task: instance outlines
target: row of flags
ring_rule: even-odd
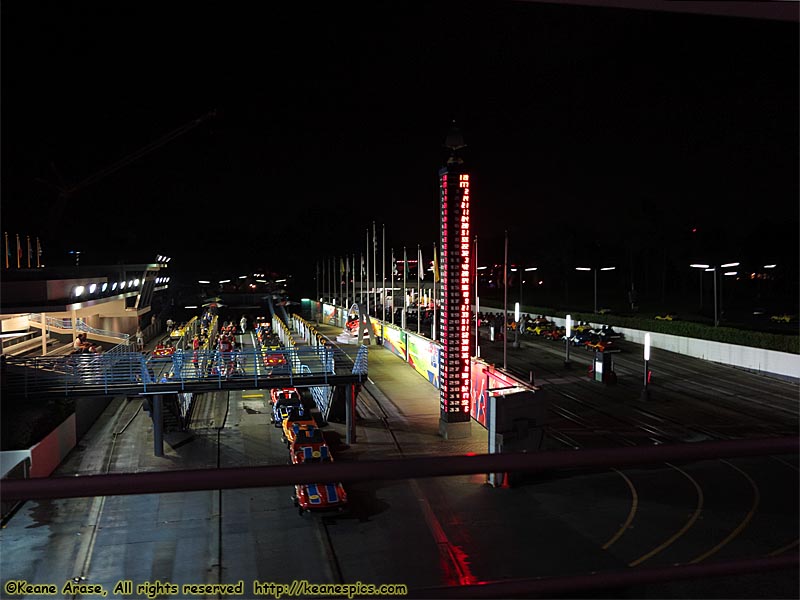
[[[19,233],[16,234],[16,251],[15,256],[13,255],[8,232],[4,232],[5,252],[5,268],[9,269],[16,260],[16,268],[22,268],[25,262],[24,257],[25,255]],[[43,254],[42,247],[38,235],[35,239],[36,252],[34,256],[32,245],[31,236],[26,234],[27,258],[27,268],[31,268],[35,266],[37,268],[41,267],[41,258]]]
[[[438,261],[438,255],[436,246],[434,244],[433,253],[433,275],[435,283],[440,281],[440,271]],[[340,275],[350,275],[351,271],[350,262],[350,257],[345,258],[340,258]],[[393,249],[391,251],[391,273],[394,277],[399,275]],[[360,275],[365,277],[366,273],[364,257],[362,253],[360,268]],[[418,265],[425,265],[423,258],[421,248],[418,248]],[[420,279],[425,279],[425,269],[421,269],[418,274]],[[408,260],[404,249],[403,265],[408,264]],[[354,267],[353,272],[356,272]]]

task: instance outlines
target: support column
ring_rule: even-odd
[[[41,315],[42,323],[41,321],[42,329],[42,356],[46,355],[47,347],[47,317],[46,313],[42,312]]]
[[[349,445],[356,443],[356,429],[355,425],[356,409],[356,404],[355,385],[351,383],[348,387],[346,409],[346,443]]]
[[[161,394],[156,394],[151,397],[152,407],[153,434],[154,440],[154,453],[156,457],[164,457],[163,438],[163,399]]]

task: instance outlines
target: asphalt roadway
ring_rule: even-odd
[[[26,502],[0,533],[2,598],[44,598],[42,593],[9,593],[8,582],[22,580],[34,585],[55,584],[60,592],[67,581],[102,585],[108,596],[67,593],[68,597],[144,598],[149,590],[140,584],[243,583],[243,593],[151,593],[151,598],[275,597],[258,583],[279,582],[404,584],[411,590],[718,560],[798,553],[798,456],[718,460],[531,478],[509,488],[492,488],[481,475],[398,481],[372,481],[348,485],[349,509],[343,513],[299,516],[285,487]],[[545,448],[617,446],[722,438],[797,434],[797,384],[654,351],[651,363],[654,373],[650,401],[641,402],[641,363],[633,346],[617,356],[618,385],[608,387],[587,378],[590,354],[573,350],[571,369],[563,367],[562,346],[536,339],[505,351],[509,368],[521,375],[534,371],[534,380],[552,400]],[[205,394],[196,406],[191,434],[171,434],[164,458],[153,456],[152,426],[138,399],[116,398],[56,473],[60,476],[287,463],[289,454],[269,420],[269,398],[264,390]],[[369,380],[358,399],[357,443],[346,448],[344,425],[330,422],[324,429],[337,461],[487,451],[487,432],[474,422],[469,439],[445,441],[438,434],[438,390],[383,347],[370,348]],[[638,586],[570,597],[712,598],[798,598],[797,569],[766,573]],[[502,366],[502,342],[482,346],[483,357]],[[321,325],[319,329],[333,339],[341,330]],[[130,579],[133,592],[116,585]]]

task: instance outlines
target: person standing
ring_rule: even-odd
[[[247,319],[243,314],[240,320],[240,327],[243,335],[246,331],[247,323]]]
[[[144,347],[143,334],[143,333],[140,327],[137,327],[137,330],[135,334],[137,347],[138,347],[139,352],[142,352]]]

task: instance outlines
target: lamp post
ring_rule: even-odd
[[[644,375],[643,388],[641,396],[641,400],[649,400],[649,395],[648,385],[649,381],[649,373],[648,366],[650,358],[650,334],[649,332],[644,335]]]
[[[713,265],[697,263],[690,264],[690,268],[697,268],[702,269],[707,272],[712,272],[714,279],[713,283],[714,297],[714,325],[715,327],[719,326],[719,315],[721,312],[722,297],[721,288],[718,296],[717,285],[718,269],[722,268],[723,269],[739,266],[740,262],[730,262],[719,265]],[[723,274],[729,276],[738,274],[734,271],[728,271]]]
[[[581,271],[592,271],[594,278],[594,305],[593,310],[594,314],[597,314],[597,269],[596,267],[576,267],[576,270]],[[602,271],[608,271],[615,270],[616,267],[612,266],[610,267],[601,267],[599,270]]]
[[[571,333],[572,319],[569,313],[566,317],[566,329],[565,333],[566,351],[566,357],[564,363],[565,367],[569,368],[571,363],[570,362],[569,357],[570,341]]]

